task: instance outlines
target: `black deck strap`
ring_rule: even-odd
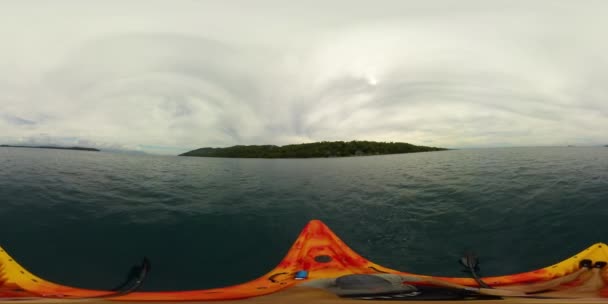
[[[460,258],[459,263],[465,267],[465,272],[469,273],[476,282],[480,287],[489,289],[493,288],[482,280],[478,273],[480,270],[478,257],[472,252],[466,252],[464,256]]]
[[[143,284],[149,273],[151,269],[151,264],[148,258],[144,257],[140,265],[133,266],[129,272],[125,281],[105,294],[97,296],[85,297],[68,297],[62,296],[62,298],[67,299],[103,299],[116,297],[126,295],[133,292],[137,291]]]
[[[148,258],[144,257],[140,265],[136,266],[133,266],[129,272],[125,281],[116,287],[111,290],[116,293],[109,295],[102,297],[111,297],[123,295],[133,292],[139,289],[143,284],[149,273],[151,269],[151,264]]]

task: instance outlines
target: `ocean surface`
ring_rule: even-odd
[[[246,281],[263,275],[279,262],[305,224],[312,219],[321,219],[354,250],[376,263],[401,270],[425,274],[465,276],[457,260],[464,251],[471,250],[480,256],[482,275],[497,275],[526,271],[552,264],[568,257],[596,242],[608,242],[608,148],[536,148],[477,149],[352,158],[271,160],[257,159],[231,159],[134,155],[72,151],[17,148],[0,148],[0,245],[29,270],[48,280],[88,288],[111,288],[123,281],[130,267],[146,255],[152,262],[152,269],[144,290],[176,290],[217,287]]]

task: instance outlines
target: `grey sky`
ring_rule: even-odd
[[[0,143],[36,143],[75,144],[172,154],[204,146],[265,143],[280,144],[327,140],[387,140],[448,147],[469,147],[586,144],[608,144],[608,42],[606,38],[608,1],[364,1],[187,1],[82,1],[54,1],[0,0]]]

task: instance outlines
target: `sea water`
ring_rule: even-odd
[[[266,273],[280,261],[306,223],[312,219],[321,219],[355,251],[378,264],[404,271],[437,275],[464,276],[457,261],[465,251],[474,251],[480,258],[482,275],[498,275],[531,270],[552,264],[568,257],[596,242],[608,242],[608,148],[574,147],[473,149],[380,156],[322,159],[230,159],[140,155],[18,148],[0,148],[0,245],[25,267],[43,278],[65,284],[89,288],[112,288],[123,280],[130,267],[146,255],[153,263],[144,290],[176,290],[218,287],[250,280]]]

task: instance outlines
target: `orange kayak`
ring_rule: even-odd
[[[350,248],[320,220],[312,220],[304,228],[282,261],[271,271],[255,280],[232,286],[220,288],[187,291],[133,292],[126,294],[117,294],[113,291],[95,290],[66,286],[47,281],[31,273],[18,264],[4,249],[0,248],[0,300],[15,300],[28,298],[65,299],[82,299],[102,297],[107,300],[126,301],[194,301],[235,300],[265,295],[316,280],[337,278],[358,274],[385,275],[390,274],[402,276],[421,285],[435,285],[439,282],[447,286],[479,288],[478,282],[470,278],[440,277],[414,274],[387,268],[365,259]],[[585,297],[608,298],[608,288],[604,282],[608,282],[608,267],[590,267],[586,272],[582,265],[585,260],[603,266],[608,259],[608,245],[601,243],[597,243],[565,260],[541,269],[516,274],[481,278],[491,287],[500,290],[505,289],[526,292],[535,288],[546,288],[542,294],[571,295],[576,298],[577,293],[584,291]]]

